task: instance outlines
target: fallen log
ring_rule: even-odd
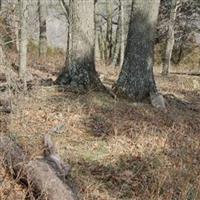
[[[189,73],[185,72],[170,72],[170,74],[177,75],[181,75],[194,76],[198,76],[196,77],[200,76],[200,73],[194,73],[196,72],[192,73],[188,72]]]
[[[64,166],[62,161],[60,164],[60,157],[58,160],[55,154],[51,160],[51,155],[51,150],[44,150],[50,152],[47,156],[49,159],[47,162],[46,156],[38,160],[33,160],[29,161],[28,159],[29,157],[17,143],[8,137],[0,137],[0,156],[3,163],[9,170],[12,175],[20,180],[27,183],[33,193],[45,199],[52,200],[74,200],[78,199],[71,187],[68,186],[65,182],[61,180],[57,174],[61,174],[61,171],[66,173],[65,168],[60,168],[52,167],[49,163],[49,161],[54,162],[54,158],[58,163],[53,166],[55,166],[58,164],[61,166]],[[47,143],[51,141],[49,137]],[[47,146],[48,148],[48,143]]]

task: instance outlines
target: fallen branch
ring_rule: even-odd
[[[0,156],[2,159],[4,164],[9,170],[11,174],[15,177],[20,177],[19,179],[27,182],[28,186],[30,186],[32,191],[38,195],[37,192],[42,197],[49,200],[73,200],[78,199],[74,193],[71,188],[60,179],[57,174],[60,174],[61,170],[65,174],[69,172],[64,168],[57,169],[56,167],[53,167],[49,164],[49,161],[53,162],[54,166],[58,165],[65,166],[59,157],[59,159],[56,159],[58,154],[54,154],[53,158],[48,161],[45,159],[48,157],[52,157],[52,150],[49,149],[44,150],[50,152],[42,159],[38,160],[34,160],[28,161],[28,156],[19,145],[16,144],[11,138],[7,137],[0,137]],[[47,139],[45,139],[47,147],[48,148],[50,144],[53,145],[49,136],[46,136]],[[53,161],[56,160],[56,162]]]
[[[200,76],[200,73],[191,73],[187,72],[189,73],[183,72],[170,72],[170,74],[177,75],[182,75],[195,76]]]

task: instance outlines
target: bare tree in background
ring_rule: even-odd
[[[65,67],[63,69],[63,74],[65,70],[66,71],[69,64],[69,53],[70,37],[70,33],[71,35],[70,30],[71,32],[70,25],[70,5],[71,1],[68,2],[68,4],[64,1],[66,0],[59,0],[59,2],[64,12],[64,15],[67,21],[67,39],[66,54]]]
[[[107,56],[106,59],[107,62],[110,63],[112,56],[113,43],[112,36],[113,32],[112,17],[113,19],[112,14],[113,14],[112,7],[112,3],[114,3],[110,0],[107,0],[106,6],[107,16],[107,26],[106,41]]]
[[[94,0],[89,0],[85,1],[79,0],[70,1],[70,29],[71,29],[70,33],[69,56],[69,61],[68,70],[63,72],[58,78],[56,82],[59,84],[68,84],[75,88],[81,89],[98,88],[103,87],[101,82],[95,69],[95,28],[94,15],[95,7]]]
[[[47,50],[47,32],[46,28],[47,29],[46,25],[47,9],[47,4],[46,0],[38,0],[39,17],[39,56],[42,58],[46,58]]]
[[[24,83],[25,88],[26,86],[26,79],[27,61],[27,15],[28,17],[27,12],[28,11],[27,9],[28,1],[26,0],[19,0],[19,4],[20,20],[20,32],[19,36],[20,40],[19,45],[19,73],[20,77],[23,81]]]
[[[118,64],[120,65],[120,67],[122,66],[124,58],[125,44],[125,21],[124,8],[124,4],[123,0],[119,0],[119,9],[118,20],[116,34],[116,38],[114,48],[113,60],[112,65],[115,66]],[[119,63],[116,62],[120,61],[119,62]]]
[[[124,10],[124,1],[122,0],[120,0],[120,10],[121,26],[121,30],[120,28],[121,32],[121,38],[120,53],[120,67],[122,67],[124,59],[125,45],[125,17],[124,13],[125,15]]]
[[[114,88],[115,92],[119,95],[125,96],[133,100],[137,101],[141,101],[148,97],[153,97],[159,96],[161,100],[161,95],[158,95],[153,73],[154,57],[154,37],[155,27],[157,20],[160,0],[135,0],[132,4],[132,10],[127,41],[124,60],[121,72]],[[164,102],[161,102],[163,107]]]
[[[175,22],[177,14],[177,11],[179,0],[171,0],[171,7],[169,23],[168,28],[168,33],[166,45],[165,54],[163,65],[162,74],[163,76],[167,76],[168,75],[171,63],[171,60],[173,48],[175,40],[174,36],[175,32],[174,30]]]
[[[112,63],[113,66],[117,66],[120,54],[120,50],[121,38],[121,16],[119,13],[118,18],[118,22],[116,32],[116,36],[114,46],[113,58]],[[119,7],[119,11],[120,13],[120,9]]]

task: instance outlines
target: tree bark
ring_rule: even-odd
[[[113,66],[117,66],[120,54],[120,50],[121,38],[121,17],[119,12],[118,21],[118,23],[116,33],[115,43],[113,56],[112,63]],[[120,11],[120,9],[118,10]]]
[[[47,5],[46,0],[38,0],[39,17],[39,56],[42,58],[46,59],[47,49],[47,38],[46,25],[47,9]]]
[[[26,87],[26,79],[27,61],[27,20],[27,11],[28,13],[27,6],[27,0],[19,0],[19,4],[20,20],[20,34],[19,51],[19,73],[20,77],[23,81],[24,83],[24,87]]]
[[[27,183],[33,193],[34,192],[37,196],[50,200],[73,200],[77,199],[71,188],[67,185],[58,177],[56,169],[49,165],[48,161],[46,158],[38,160],[34,160],[28,161],[28,156],[24,153],[23,149],[12,140],[8,137],[0,137],[0,156],[2,159],[4,166],[8,168],[13,176],[19,178],[17,179]],[[52,159],[51,162],[56,163]],[[51,149],[48,150],[51,151]],[[57,159],[56,160],[58,163]]]
[[[121,30],[120,28],[121,32],[121,38],[120,53],[120,67],[122,67],[124,59],[125,47],[125,22],[124,7],[124,1],[122,0],[120,0],[120,8],[121,24]]]
[[[104,88],[101,82],[95,69],[95,37],[94,14],[94,0],[88,0],[86,4],[86,2],[81,0],[75,0],[70,2],[70,27],[69,42],[70,40],[69,49],[69,61],[68,68],[67,72],[62,73],[57,79],[56,82],[58,84],[65,85],[69,85],[73,87],[73,88],[77,88],[82,90],[86,90],[90,88],[97,88],[95,89]]]
[[[98,40],[98,44],[100,56],[100,59],[104,61],[104,63],[107,59],[107,55],[106,44],[106,40],[104,34],[105,36],[102,25],[99,26]],[[103,24],[102,19],[101,20],[101,24]]]
[[[70,36],[70,3],[71,1],[68,2],[68,4],[64,1],[66,0],[59,0],[61,6],[64,12],[64,14],[66,18],[67,22],[67,41],[66,50],[65,65],[62,71],[62,73],[67,72],[68,67],[69,63],[69,44],[70,40],[69,42]]]
[[[169,74],[169,70],[171,66],[171,61],[172,53],[174,45],[175,38],[174,37],[174,27],[177,14],[178,2],[178,0],[171,0],[171,7],[169,23],[168,30],[168,37],[166,43],[165,55],[163,64],[162,73],[163,76],[167,76]]]
[[[107,8],[106,6],[107,14],[107,26],[106,41],[107,57],[107,58],[106,62],[109,63],[110,63],[110,62],[112,58],[112,50],[113,46],[112,35],[112,2],[111,0],[107,0],[106,4]]]
[[[154,58],[154,35],[155,27],[157,20],[160,0],[135,0],[132,5],[132,9],[126,48],[123,66],[116,84],[114,87],[114,91],[120,96],[124,96],[136,101],[141,101],[148,97],[152,94],[156,94],[157,92],[156,84],[154,78],[153,72]]]
[[[104,54],[103,43],[101,28],[100,29],[100,33],[98,33],[98,46],[100,55],[100,59],[103,60],[104,60]]]

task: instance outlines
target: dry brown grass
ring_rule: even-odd
[[[35,159],[41,154],[41,142],[44,134],[50,132],[58,148],[63,159],[69,162],[72,166],[71,177],[75,183],[79,195],[82,200],[175,200],[196,200],[200,199],[200,150],[199,146],[200,122],[200,105],[199,101],[200,97],[199,87],[197,86],[200,82],[200,78],[195,78],[196,85],[193,84],[194,77],[172,76],[164,79],[157,74],[156,79],[168,102],[168,112],[164,113],[153,108],[149,104],[135,103],[121,99],[114,99],[103,93],[96,93],[91,91],[84,95],[76,94],[68,90],[63,90],[55,86],[47,87],[36,86],[26,95],[18,94],[13,100],[13,112],[9,117],[8,132],[30,152]],[[106,66],[99,65],[98,70],[104,74],[104,80],[108,85],[113,82],[116,78],[118,71]],[[12,199],[4,191],[10,188],[15,190],[12,185],[4,187],[0,190],[3,199]],[[13,199],[23,199],[23,195],[19,197]]]

